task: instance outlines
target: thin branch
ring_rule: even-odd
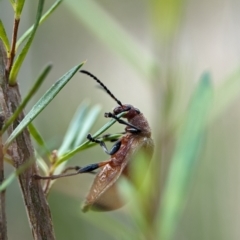
[[[20,19],[16,19],[15,17],[14,22],[13,30],[12,41],[10,53],[10,56],[9,56],[6,68],[7,76],[9,76],[13,63],[15,55],[16,44],[17,40],[17,36],[18,30]]]
[[[7,224],[5,208],[6,208],[5,203],[6,194],[5,196],[5,190],[3,190],[0,194],[0,239],[3,240],[7,240]],[[4,162],[2,144],[2,139],[0,136],[0,186],[4,180]]]
[[[28,216],[33,236],[35,240],[42,240],[44,239],[53,240],[55,239],[51,216],[50,210],[47,202],[40,182],[32,178],[33,175],[38,174],[38,170],[35,160],[34,163],[27,169],[23,173],[18,176],[20,185],[24,200],[26,209]],[[29,131],[26,127],[25,129],[16,139],[11,145],[10,151],[9,151],[13,160],[14,166],[17,169],[28,162],[29,159],[35,159],[34,151],[30,137]],[[0,83],[2,85],[3,93],[7,108],[5,115],[9,118],[16,110],[19,106],[21,102],[21,97],[18,84],[16,84],[13,86],[9,86],[7,76],[5,76],[5,80]],[[22,120],[24,118],[24,114],[25,113],[21,112],[13,123],[8,129],[9,136],[12,132]],[[0,42],[0,48],[1,52],[5,51],[3,47],[2,42]]]
[[[0,239],[3,240],[7,240],[7,224],[5,208],[6,208],[5,203],[5,190],[1,192],[0,193]],[[0,184],[1,186],[4,180],[4,158],[2,140],[2,136],[0,136]],[[5,57],[2,53],[2,49],[3,45],[1,45],[0,48],[0,86],[3,81],[5,70]],[[0,89],[0,103],[1,111],[6,110],[6,107],[2,90],[1,86]],[[2,128],[5,119],[4,112],[1,112],[0,117],[0,129]]]

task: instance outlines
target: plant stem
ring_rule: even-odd
[[[7,240],[7,225],[5,209],[5,190],[3,190],[0,194],[0,239],[3,240]],[[2,157],[3,155],[1,150],[1,152],[0,173],[0,183],[1,185],[4,180],[3,162],[2,160],[4,159]],[[1,149],[2,150],[2,147]]]
[[[8,77],[10,73],[13,63],[15,55],[16,44],[17,40],[17,36],[18,30],[20,19],[16,19],[15,17],[14,21],[13,32],[12,38],[12,42],[11,46],[10,55],[8,59],[6,68],[7,76]]]
[[[5,209],[5,190],[0,193],[0,239],[3,240],[7,240],[7,225]],[[2,138],[0,135],[0,186],[4,180],[4,160],[2,144]]]
[[[42,240],[44,239],[53,240],[55,239],[51,216],[48,204],[44,195],[40,181],[37,181],[32,178],[33,175],[39,173],[35,162],[27,169],[18,176],[20,185],[24,200],[26,209],[28,216],[34,240]],[[14,165],[17,169],[30,160],[35,159],[33,146],[31,141],[29,132],[27,128],[15,139],[15,141],[11,145],[9,151],[13,160]],[[21,103],[21,97],[18,84],[11,86],[8,85],[8,76],[10,75],[5,76],[2,82],[0,82],[3,91],[4,99],[6,104],[7,110],[5,110],[5,115],[8,119],[12,115]],[[25,113],[21,112],[13,123],[8,129],[9,136],[11,133],[24,118],[24,114]],[[0,55],[5,56],[5,65],[7,61],[6,54],[2,42],[0,42]]]
[[[5,56],[7,55],[1,54],[2,52],[3,46],[1,40],[0,42],[0,105],[1,111],[3,111],[1,114],[1,124],[0,128],[1,130],[5,119],[5,113],[7,109],[5,103],[3,92],[1,87],[4,80],[5,74]],[[7,240],[7,224],[5,208],[5,190],[1,192],[0,193],[0,239],[3,240]],[[2,140],[2,136],[0,136],[0,184],[1,186],[4,180],[4,158]]]

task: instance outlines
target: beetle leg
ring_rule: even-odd
[[[77,166],[73,167],[68,167],[64,170],[63,170],[61,174],[63,174],[69,171],[69,170],[73,170],[77,171],[81,169],[83,167]],[[96,174],[96,172],[88,172],[91,174]]]
[[[135,133],[139,133],[139,129],[134,128],[130,127],[126,127],[126,132],[133,133],[134,134]]]
[[[117,137],[113,139],[109,140],[108,138],[112,137],[112,134],[106,134],[100,137],[101,138],[105,141],[106,140],[107,141],[114,142],[118,141],[120,137]],[[121,135],[126,134],[126,132],[123,132],[119,133],[115,133],[118,134],[123,134]]]
[[[80,168],[77,172],[78,174],[83,173],[88,173],[93,171],[101,167],[105,166],[105,165],[110,163],[111,161],[112,160],[107,160],[109,161],[106,161],[98,163],[90,164],[84,167]]]
[[[109,161],[106,161],[98,163],[90,164],[84,167],[80,167],[76,166],[77,167],[71,167],[67,168],[64,172],[68,171],[69,170],[75,169],[76,171],[77,172],[67,174],[63,174],[47,176],[42,176],[35,174],[34,173],[33,178],[38,179],[44,179],[42,180],[50,179],[52,180],[64,177],[67,177],[77,175],[83,173],[92,173],[92,171],[93,171],[101,167],[102,167],[111,162],[111,160],[107,160]]]
[[[121,119],[120,119],[116,116],[110,112],[109,113],[105,113],[105,117],[110,118],[111,118],[115,119],[118,123],[126,125],[131,128],[135,129],[135,132],[133,133],[140,133],[141,131],[140,129],[129,123]]]
[[[64,177],[73,176],[79,174],[78,172],[74,172],[76,173],[62,174],[54,175],[46,176],[42,176],[35,174],[34,173],[33,178],[38,179],[36,180],[41,179],[45,180],[49,179],[52,180]]]
[[[108,155],[112,155],[114,154],[119,150],[121,145],[121,141],[118,140],[113,146],[111,150],[109,152],[104,142],[93,138],[90,133],[89,135],[88,133],[87,138],[88,140],[92,142],[94,142],[100,144],[100,145],[106,154],[107,153]]]
[[[63,170],[61,174],[68,172],[69,170],[73,170],[77,171],[82,167],[76,166],[74,167],[67,167],[67,168]]]
[[[118,141],[120,139],[115,138],[117,139],[113,139],[109,141],[112,142],[112,143]]]

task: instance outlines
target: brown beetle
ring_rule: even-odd
[[[75,175],[83,173],[88,173],[100,168],[101,169],[96,175],[93,183],[87,196],[82,209],[85,212],[90,209],[102,211],[107,211],[116,209],[122,207],[125,203],[119,194],[117,186],[118,180],[120,176],[124,176],[131,181],[131,171],[129,171],[129,162],[138,152],[143,151],[150,160],[152,156],[154,148],[154,144],[151,135],[151,131],[148,122],[142,113],[136,108],[128,104],[122,104],[107,88],[102,82],[89,72],[82,70],[81,72],[91,77],[100,84],[107,93],[120,105],[114,109],[113,112],[105,113],[105,117],[114,119],[121,124],[126,125],[124,135],[115,143],[109,152],[104,142],[93,138],[89,133],[87,137],[90,141],[100,144],[100,145],[106,153],[110,155],[110,159],[109,160],[98,163],[91,164],[84,167],[75,167],[69,169],[75,169],[76,173],[56,175],[47,177],[35,176],[38,179],[54,179],[62,177]],[[123,118],[128,119],[126,121],[117,117],[121,112],[126,112]]]

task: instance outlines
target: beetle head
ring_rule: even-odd
[[[117,115],[123,112],[127,112],[126,113],[123,117],[124,118],[130,119],[141,113],[139,109],[134,107],[133,106],[128,104],[123,104],[125,105],[116,106],[118,107],[114,108],[113,113],[115,115]]]

